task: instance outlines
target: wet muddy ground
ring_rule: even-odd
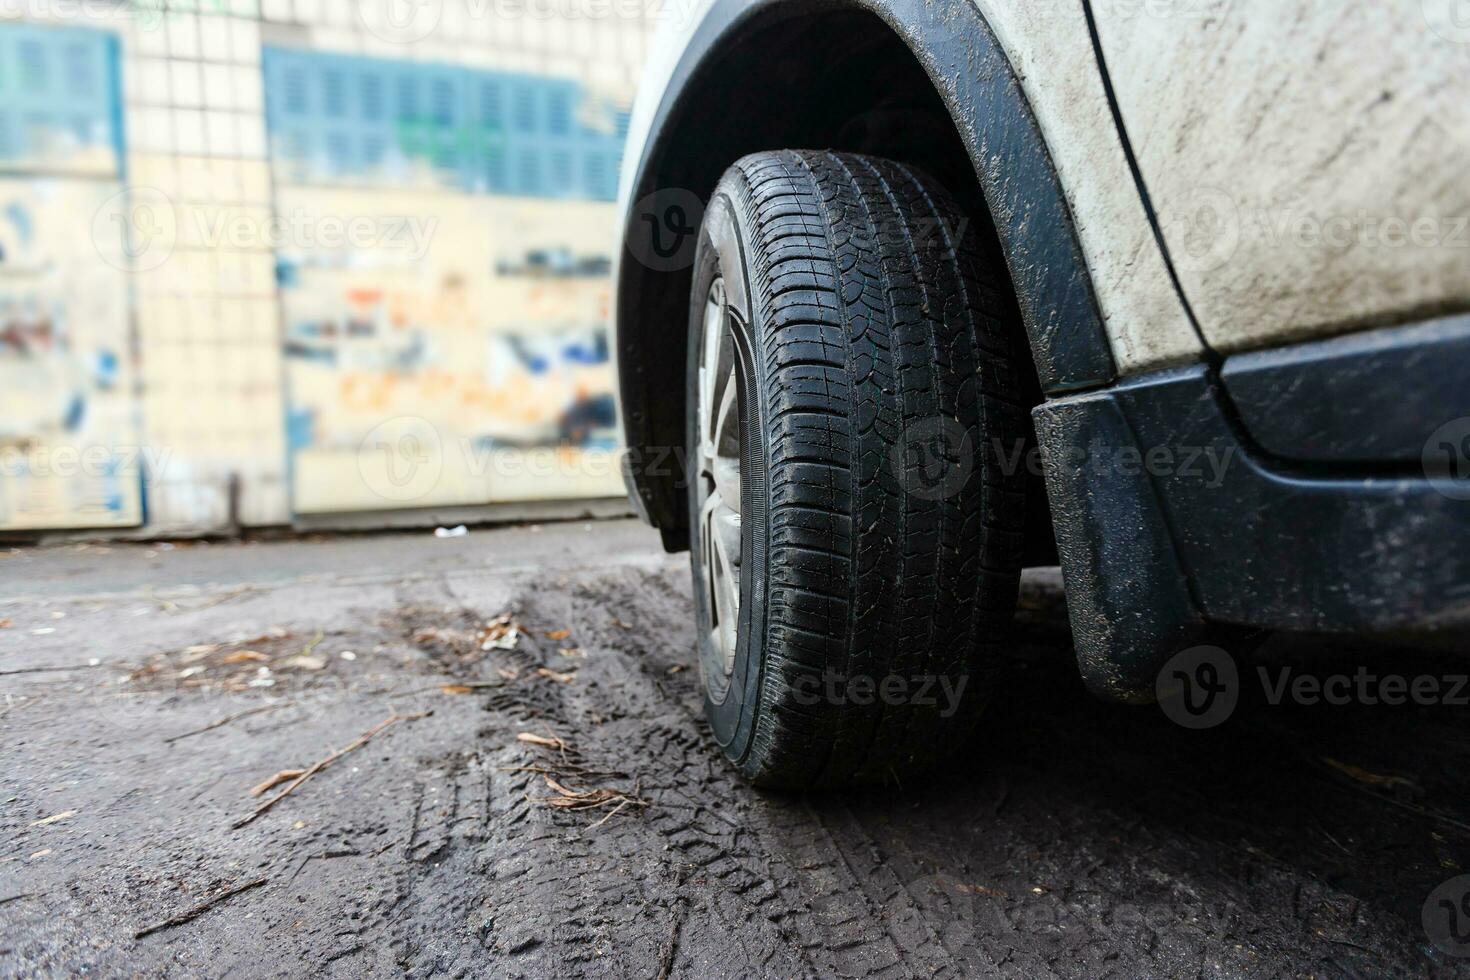
[[[1226,724],[1194,732],[1156,710],[1116,708],[1090,700],[1077,681],[1057,577],[1028,578],[1007,689],[952,766],[900,786],[840,796],[793,798],[756,793],[736,779],[709,742],[700,714],[685,558],[662,555],[653,533],[627,521],[485,531],[452,541],[415,533],[250,544],[73,546],[0,553],[0,975],[845,977],[1470,976],[1470,912],[1453,883],[1470,865],[1470,710],[1463,706],[1274,705],[1252,685]],[[1368,671],[1443,678],[1470,670],[1470,660],[1321,641],[1273,640],[1257,655],[1310,673]]]

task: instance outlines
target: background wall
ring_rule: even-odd
[[[578,2],[205,0],[193,5],[30,0],[0,10],[0,230],[0,531],[104,527],[155,534],[204,533],[350,514],[367,525],[431,508],[620,496],[617,437],[607,328],[615,188],[633,89],[657,15],[653,7]]]

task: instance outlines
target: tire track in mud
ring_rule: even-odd
[[[1179,769],[1194,763],[1189,748],[1157,747],[1138,718],[1054,690],[1068,670],[1051,621],[1019,636],[1015,704],[1002,703],[981,730],[972,762],[959,766],[946,784],[803,799],[756,793],[736,777],[706,733],[694,661],[689,597],[684,572],[673,563],[660,570],[628,568],[528,582],[516,613],[528,632],[515,651],[497,655],[493,665],[521,676],[485,697],[485,724],[466,745],[492,785],[485,836],[468,859],[450,851],[451,873],[476,876],[468,885],[435,879],[434,894],[454,893],[461,907],[431,911],[479,919],[478,950],[497,974],[599,976],[1088,976],[1191,972],[1213,962],[1227,976],[1296,960],[1314,969],[1414,961],[1414,954],[1386,917],[1357,907],[1350,894],[1244,845],[1244,853],[1153,816],[1148,799],[1128,798],[1129,786],[1170,801],[1163,810],[1209,813],[1219,789],[1182,784]],[[652,805],[617,813],[556,811],[533,801],[551,795],[540,774],[524,767],[546,768],[575,788],[635,788]],[[568,685],[535,677],[535,668],[571,669],[545,634],[560,629],[586,654]],[[412,942],[403,965],[418,974],[468,961],[428,957]],[[515,741],[519,731],[554,735],[568,742],[565,752]],[[1046,704],[1079,715],[1050,722],[1034,708]],[[474,620],[498,615],[462,596]]]
[[[959,976],[950,957],[903,896],[902,888],[873,856],[854,862],[801,801],[755,795],[725,764],[705,732],[692,656],[688,590],[678,573],[621,570],[613,575],[538,583],[525,589],[517,616],[528,632],[517,649],[496,662],[522,675],[485,699],[489,719],[476,741],[494,776],[489,837],[483,848],[484,902],[495,911],[484,939],[496,972],[511,975],[837,976],[856,977]],[[651,804],[644,812],[628,808],[594,827],[606,812],[565,813],[531,802],[551,794],[539,773],[509,771],[527,766],[548,769],[574,788],[633,785]],[[587,655],[571,684],[524,678],[557,654],[544,633],[562,628]],[[569,743],[565,752],[514,741],[517,730],[554,734]],[[578,766],[612,775],[578,776]]]
[[[1257,827],[1229,822],[1266,820],[1273,800],[1244,798],[1237,814],[1216,815],[1231,793],[1189,774],[1194,767],[1229,763],[1153,735],[1147,720],[1079,698],[1053,621],[1021,628],[1013,700],[998,703],[967,760],[941,782],[897,791],[795,798],[755,793],[726,765],[703,722],[685,572],[672,562],[659,569],[625,567],[528,581],[510,605],[526,631],[517,647],[466,665],[452,650],[418,649],[451,677],[492,682],[478,728],[452,756],[421,759],[413,772],[411,833],[392,887],[363,917],[392,935],[393,968],[411,975],[788,977],[1251,975],[1298,963],[1306,973],[1398,965],[1403,973],[1426,967],[1395,918],[1354,899],[1354,891],[1266,853]],[[405,642],[426,622],[467,630],[502,613],[448,580],[399,594]],[[559,811],[539,802],[554,794],[539,770],[576,789],[617,788],[649,800],[647,809]],[[359,968],[372,932],[365,925],[340,937]],[[563,750],[517,741],[521,731],[565,740]],[[535,675],[540,666],[575,675],[569,684]],[[582,660],[560,655],[568,645],[583,649]]]
[[[1436,955],[1419,921],[1429,891],[1470,866],[1470,719],[1463,709],[1323,710],[1243,704],[1228,726],[1207,734],[1183,732],[1156,712],[1109,707],[1085,697],[1070,659],[1060,589],[1025,589],[1006,694],[993,700],[973,742],[948,769],[891,790],[792,798],[755,792],[733,775],[706,732],[694,662],[687,568],[653,551],[594,570],[585,559],[605,543],[578,536],[578,570],[530,578],[485,568],[416,575],[345,602],[332,582],[265,611],[186,613],[196,625],[124,649],[129,660],[287,624],[279,654],[322,632],[330,666],[273,689],[333,679],[332,696],[221,728],[172,747],[163,740],[238,711],[236,700],[202,689],[176,699],[146,698],[125,741],[89,705],[84,679],[36,678],[22,691],[46,696],[6,716],[13,802],[1,814],[21,856],[56,847],[46,858],[4,865],[16,892],[44,893],[1,908],[0,974],[140,972],[150,975],[813,977],[1470,976],[1470,962]],[[249,804],[248,787],[283,766],[313,761],[385,716],[434,709],[434,715],[398,728],[318,779],[244,834],[224,830]],[[553,791],[527,766],[561,773],[572,787],[636,789],[651,807],[562,812],[536,802]],[[189,925],[132,943],[132,932],[248,875],[270,875],[272,883]],[[512,609],[528,632],[513,651],[481,651],[475,639],[486,622]],[[1402,673],[1463,672],[1463,665],[1410,660],[1396,648],[1375,669]],[[522,731],[567,739],[566,752],[516,741]],[[1311,650],[1297,637],[1282,652],[1309,667]],[[76,817],[32,830],[31,822],[67,809]],[[540,666],[575,675],[569,684],[535,675]],[[1321,652],[1338,671],[1344,654],[1336,641]]]

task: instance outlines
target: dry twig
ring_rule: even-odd
[[[88,663],[74,666],[46,666],[4,670],[0,670],[0,676],[11,676],[40,673],[53,673],[83,671],[98,668],[101,664]]]
[[[139,939],[160,931],[190,922],[219,904],[239,894],[263,885],[267,883],[268,878],[260,878],[221,893],[187,911],[155,925],[140,930],[135,933],[134,938]]]
[[[559,738],[542,736],[528,732],[522,732],[517,735],[517,740],[526,743],[564,750],[566,746]]]
[[[234,823],[231,829],[238,829],[249,824],[267,812],[283,799],[288,796],[313,776],[327,768],[344,756],[364,746],[376,736],[398,722],[418,720],[433,712],[422,712],[410,715],[402,715],[394,714],[365,733],[345,748],[333,752],[304,771],[280,792],[266,801],[250,814]]]
[[[164,739],[165,743],[170,744],[183,739],[208,732],[249,716],[285,707],[285,704],[271,704],[242,711],[220,719],[203,727]]]
[[[282,770],[249,790],[249,796],[258,797],[281,783],[297,778],[304,774],[305,770],[299,769]]]

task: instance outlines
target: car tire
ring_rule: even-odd
[[[706,709],[717,742],[745,776],[759,785],[799,790],[902,780],[965,743],[991,691],[1000,644],[1014,612],[1023,547],[1026,482],[1016,462],[1028,432],[1011,341],[1020,318],[1001,263],[983,258],[975,229],[936,182],[903,163],[854,154],[788,150],[747,155],[724,174],[706,210],[695,259],[689,335],[687,466],[699,659]]]

